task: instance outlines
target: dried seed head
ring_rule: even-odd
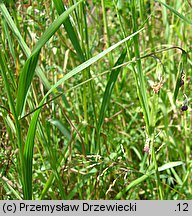
[[[157,94],[162,87],[164,82],[162,79],[163,78],[161,78],[159,83],[156,83],[152,85],[152,88],[155,94],[156,93]]]

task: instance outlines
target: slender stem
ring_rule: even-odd
[[[147,97],[146,88],[145,84],[144,75],[142,69],[141,61],[140,57],[139,40],[138,36],[134,36],[133,41],[134,43],[135,55],[138,60],[137,62],[136,60],[136,65],[135,80],[136,78],[138,96],[140,101],[141,106],[143,110],[144,117],[147,131],[149,130],[149,123],[150,119],[148,102]],[[136,12],[136,9],[135,0],[133,0],[132,3],[132,15],[133,31],[135,32],[138,28]]]
[[[150,124],[150,135],[149,135],[151,143],[151,148],[152,162],[154,165],[157,181],[157,185],[159,197],[162,201],[163,199],[163,192],[160,177],[158,169],[158,166],[156,158],[155,150],[154,146],[155,132],[156,119],[157,115],[158,105],[158,94],[156,93],[154,93],[152,104],[153,102],[153,104],[150,115],[151,115]]]
[[[81,39],[81,46],[84,53],[85,53],[86,48],[85,45],[86,35],[84,34],[85,32],[85,28],[84,24],[85,24],[84,20],[83,9],[84,6],[82,5],[85,3],[81,3],[79,9],[79,21],[80,21],[79,23]],[[86,124],[87,124],[89,120],[88,119],[88,102],[87,100],[88,96],[88,92],[87,85],[84,85],[83,88],[83,106],[84,120]],[[88,78],[87,74],[87,70],[83,70],[83,81],[84,81]],[[88,133],[85,133],[85,142],[88,146],[89,139],[88,138]]]
[[[151,139],[151,149],[152,159],[152,163],[154,164],[157,181],[157,184],[159,196],[159,197],[162,201],[164,199],[163,196],[162,183],[161,185],[160,175],[158,169],[158,167],[156,157],[154,146],[154,134],[153,132]]]
[[[108,27],[107,18],[105,6],[105,1],[103,0],[101,0],[102,10],[103,17],[104,31],[104,42],[106,42],[107,48],[111,46],[110,39],[109,31]],[[113,64],[113,58],[111,52],[109,54],[109,58],[110,66],[114,65]]]

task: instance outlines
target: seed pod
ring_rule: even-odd
[[[181,108],[182,111],[186,111],[188,108],[188,106],[187,105],[183,105]]]

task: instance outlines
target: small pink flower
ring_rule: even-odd
[[[150,150],[149,145],[145,145],[144,148],[144,152],[149,153]]]

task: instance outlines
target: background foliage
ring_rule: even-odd
[[[192,23],[192,6],[190,1],[115,0],[111,1],[98,0],[90,1],[59,0],[47,1],[0,1],[0,72],[0,132],[1,136],[0,165],[0,199],[191,199],[192,189],[192,165],[191,150],[192,142],[191,87],[192,63],[191,59]]]

